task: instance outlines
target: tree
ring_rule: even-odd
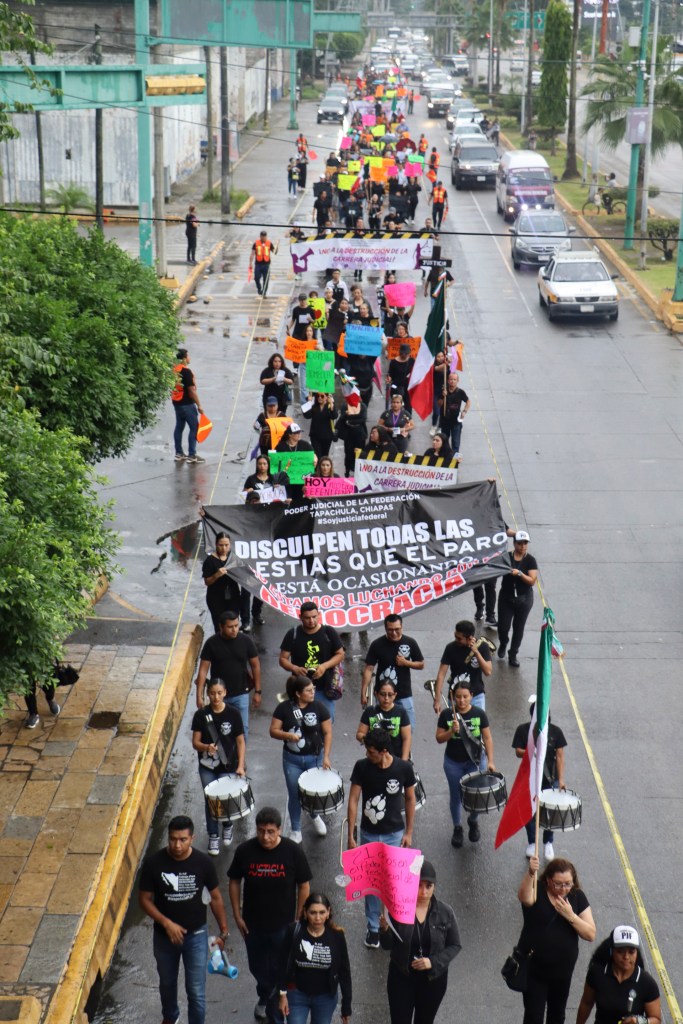
[[[332,47],[335,51],[339,60],[343,63],[351,61],[360,53],[363,48],[365,38],[363,33],[343,32],[335,32],[332,37]]]
[[[578,177],[577,149],[576,144],[576,105],[577,83],[577,59],[583,4],[581,0],[573,0],[570,77],[569,90],[569,110],[567,132],[567,142],[565,168],[562,177],[563,181]]]
[[[54,217],[49,222],[17,219],[0,215],[0,384],[16,396],[25,408],[39,413],[41,425],[52,430],[69,429],[88,440],[84,453],[91,462],[126,452],[136,433],[152,425],[159,404],[169,397],[175,351],[182,341],[172,296],[159,285],[153,270],[144,267],[95,230],[83,238],[70,221]]]
[[[567,64],[570,56],[571,38],[571,16],[562,0],[549,0],[545,20],[544,43],[541,78],[537,108],[537,115],[539,122],[550,130],[551,140],[551,154],[555,155],[556,137],[558,132],[563,128],[566,120],[567,82]]]
[[[79,209],[95,212],[95,205],[89,193],[79,185],[61,185],[47,191],[48,206],[67,214]]]
[[[0,64],[2,53],[12,52],[33,88],[49,88],[48,83],[38,78],[24,59],[23,54],[35,55],[36,53],[47,54],[52,53],[52,47],[39,41],[35,35],[33,22],[30,16],[20,11],[12,11],[6,3],[0,1]],[[12,123],[11,117],[13,113],[24,113],[33,111],[32,105],[25,103],[8,103],[0,101],[0,141],[16,138],[19,133]],[[34,0],[25,0],[26,4],[34,5]]]
[[[95,488],[97,480],[83,456],[84,445],[67,430],[49,431],[42,427],[37,416],[9,401],[0,403],[0,565],[0,709],[10,693],[25,690],[31,682],[49,680],[54,660],[62,655],[62,639],[82,623],[90,605],[86,592],[92,592],[98,573],[116,571],[111,558],[118,541],[105,524],[111,513],[108,507],[100,505]]]

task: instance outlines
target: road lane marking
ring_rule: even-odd
[[[486,230],[493,241],[498,251],[507,272],[510,276],[513,282],[519,296],[527,311],[532,322],[535,327],[539,326],[536,316],[530,307],[516,277],[515,272],[511,266],[509,261],[504,254],[497,238],[490,227],[478,202],[474,194],[470,192],[470,197],[476,208],[480,216]]]

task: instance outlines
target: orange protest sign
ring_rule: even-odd
[[[293,422],[290,417],[267,417],[266,422],[270,429],[271,437],[271,448],[275,448],[283,436],[287,426]]]
[[[387,169],[384,167],[370,167],[370,177],[371,181],[378,182],[382,182],[386,181],[387,177]]]
[[[384,93],[384,86],[382,85],[377,85],[375,91],[375,98],[379,98],[383,97]]]
[[[386,354],[388,359],[398,358],[400,345],[405,344],[409,344],[411,349],[410,356],[416,359],[421,341],[421,337],[403,337],[401,338],[393,337],[387,339],[387,345]]]
[[[287,335],[284,348],[284,354],[285,358],[296,363],[305,363],[306,359],[306,352],[315,350],[317,346],[317,339],[305,340],[297,339]]]
[[[342,332],[339,338],[336,351],[338,355],[342,356],[346,356],[345,343],[345,333]]]

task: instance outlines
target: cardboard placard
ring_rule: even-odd
[[[376,138],[383,137],[386,133],[386,125],[382,124],[379,124],[374,126],[371,130],[371,134]]]
[[[349,136],[344,136],[341,140],[339,149],[343,150],[350,149],[352,145],[352,140]]]
[[[350,191],[358,179],[356,174],[338,174],[337,181],[337,187],[339,191]]]
[[[421,337],[392,338],[388,338],[386,354],[388,359],[398,358],[400,345],[405,344],[409,344],[411,348],[411,356],[416,359],[421,341]]]
[[[398,922],[411,925],[414,921],[418,893],[420,868],[424,859],[419,850],[389,846],[380,842],[371,842],[342,853],[343,872],[351,879],[346,886],[346,901],[352,902],[370,894],[379,896],[392,917]]]
[[[291,484],[303,484],[305,477],[313,474],[315,466],[315,455],[313,451],[298,451],[286,452],[268,451],[271,473],[274,475],[280,472],[286,472]]]
[[[405,172],[407,177],[415,177],[422,176],[423,168],[421,164],[417,163],[407,163],[405,167]]]
[[[307,497],[331,497],[346,494],[350,494],[355,493],[356,488],[353,478],[324,478],[312,476],[307,478],[304,487],[304,495]]]
[[[373,112],[373,114],[362,114],[362,125],[366,127],[373,127],[376,123],[376,116]]]
[[[265,421],[270,429],[271,439],[271,447],[275,448],[284,434],[286,427],[294,421],[289,417],[267,417]]]
[[[355,355],[380,356],[382,349],[382,332],[381,328],[355,324],[348,324],[345,333],[345,349],[347,355]]]
[[[384,285],[384,294],[388,305],[395,308],[401,307],[406,308],[414,306],[416,298],[416,286],[414,282],[399,282],[391,284]]]
[[[287,335],[285,342],[284,351],[285,358],[293,362],[298,363],[305,362],[307,352],[313,350],[317,347],[317,339],[305,340],[297,339]]]
[[[308,351],[306,358],[306,387],[308,392],[319,392],[327,394],[333,394],[335,389],[335,377],[334,370],[335,360],[333,351]]]
[[[349,174],[353,174],[357,175],[360,173],[362,161],[360,160],[349,160],[347,166]]]
[[[324,297],[309,298],[308,302],[312,312],[314,326],[318,329],[321,329],[327,326],[327,307]]]

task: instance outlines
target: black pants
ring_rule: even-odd
[[[34,682],[32,686],[32,691],[25,695],[25,700],[28,713],[31,716],[38,714],[36,691],[36,685]],[[51,683],[42,685],[41,689],[43,690],[47,701],[51,701],[55,695],[55,686]]]
[[[441,225],[444,213],[444,204],[435,202],[432,206],[432,215],[434,227],[438,229]]]
[[[254,280],[258,293],[265,296],[267,291],[270,269],[270,262],[260,261],[256,261],[254,267]]]
[[[195,260],[197,240],[197,232],[192,233],[187,235],[187,262],[191,262]]]
[[[533,606],[533,592],[529,587],[529,596],[508,598],[500,591],[498,602],[498,634],[500,647],[505,648],[508,643],[511,626],[512,632],[509,654],[516,655],[522,642],[526,622]]]
[[[447,970],[430,982],[427,972],[411,971],[410,975],[405,975],[390,961],[387,982],[387,989],[391,1024],[432,1024],[447,990],[448,978]]]
[[[496,578],[487,581],[483,584],[478,585],[473,588],[473,595],[477,612],[481,614],[484,610],[484,605],[486,618],[495,618],[496,604]]]
[[[250,624],[252,615],[255,617],[261,614],[263,606],[263,601],[255,596],[253,597],[247,588],[242,587],[240,590],[240,617],[242,626]]]
[[[533,974],[530,972],[526,991],[523,995],[524,1009],[523,1024],[544,1024],[545,1011],[547,1006],[546,1024],[563,1024],[565,1017],[565,1013],[571,982],[571,975],[566,978],[555,979]]]
[[[327,439],[311,438],[311,443],[315,454],[318,459],[329,455],[330,449],[332,443],[332,439]]]

